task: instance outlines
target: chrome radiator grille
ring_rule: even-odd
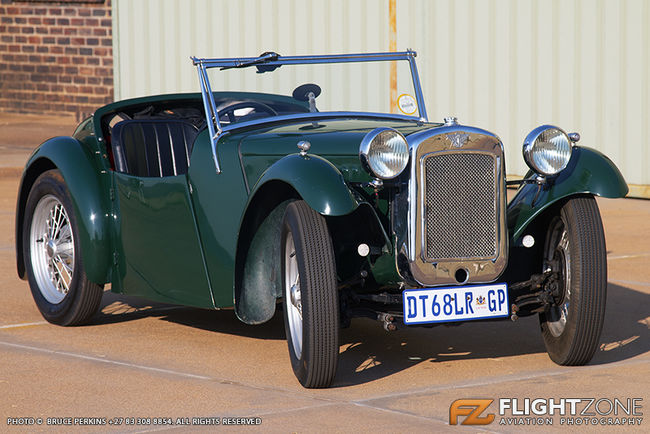
[[[423,166],[425,202],[424,213],[424,253],[426,261],[431,262],[442,259],[493,258],[498,255],[498,212],[497,205],[498,191],[496,159],[493,154],[468,152],[445,152],[432,154],[424,159]]]

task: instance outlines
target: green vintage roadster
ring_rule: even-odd
[[[116,102],[102,107],[78,126],[71,137],[55,137],[39,146],[26,164],[18,197],[16,223],[17,274],[28,280],[37,306],[48,321],[65,326],[90,322],[100,305],[104,285],[110,282],[112,291],[159,301],[211,309],[231,309],[244,324],[259,324],[269,320],[281,305],[292,368],[304,387],[327,387],[334,379],[339,351],[338,331],[356,317],[373,318],[388,331],[401,327],[480,320],[498,320],[538,314],[549,358],[562,365],[580,365],[589,362],[598,346],[604,316],[607,281],[606,249],[601,220],[594,196],[623,197],[628,188],[616,166],[598,151],[577,145],[580,136],[546,124],[535,129],[523,141],[523,156],[531,171],[521,180],[506,181],[503,144],[494,133],[460,124],[452,116],[437,124],[428,121],[413,50],[404,52],[347,55],[283,56],[270,52],[254,58],[191,59],[198,72],[201,93],[161,95]],[[401,92],[379,92],[377,82],[393,82]],[[507,202],[506,185],[519,186],[515,196]],[[257,92],[229,91],[220,88],[246,88]]]

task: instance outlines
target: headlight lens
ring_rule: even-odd
[[[409,151],[407,142],[403,135],[397,131],[389,128],[377,128],[366,135],[361,143],[359,152],[360,158],[362,163],[371,174],[382,179],[391,179],[396,177],[404,170],[408,163],[409,157]]]
[[[572,146],[568,136],[564,131],[554,126],[544,125],[535,129],[526,137],[523,147],[523,155],[526,162],[529,167],[536,172],[543,175],[554,175],[566,168],[570,159],[572,150]]]

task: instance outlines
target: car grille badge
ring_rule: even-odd
[[[450,134],[446,134],[448,135],[446,136],[451,143],[452,147],[459,148],[460,148],[466,144],[469,138],[469,134],[459,133],[454,133]]]

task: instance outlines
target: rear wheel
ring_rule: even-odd
[[[98,310],[103,292],[101,286],[88,280],[84,271],[79,245],[78,231],[68,190],[59,170],[49,170],[41,175],[35,182],[29,194],[25,211],[25,221],[22,241],[27,275],[33,297],[43,317],[50,322],[62,325],[77,325],[88,321]]]
[[[339,309],[335,263],[331,238],[324,218],[313,210],[303,201],[297,201],[290,204],[285,211],[282,233],[282,267],[283,273],[284,319],[290,357],[293,370],[300,383],[307,388],[329,387],[335,375],[338,359]]]
[[[550,222],[545,245],[545,268],[549,267],[558,274],[558,287],[554,295],[554,302],[549,309],[540,315],[540,320],[544,342],[550,358],[559,365],[584,365],[590,361],[598,347],[605,314],[607,279],[607,267],[605,241],[601,218],[595,199],[591,197],[570,198]]]

